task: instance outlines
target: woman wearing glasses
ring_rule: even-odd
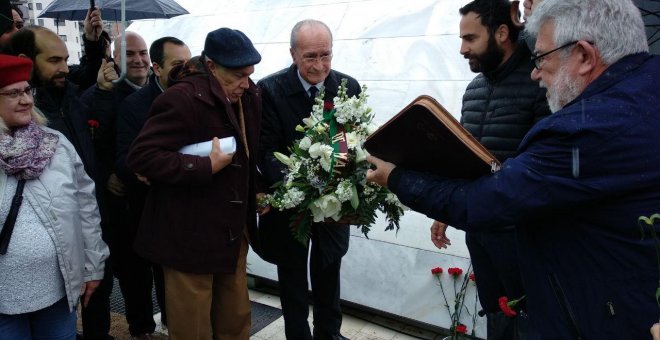
[[[79,297],[86,305],[103,275],[104,263],[110,252],[101,238],[100,219],[94,193],[94,184],[84,171],[83,165],[74,148],[63,135],[44,126],[45,118],[33,109],[32,91],[28,83],[32,64],[29,59],[0,54],[0,157],[0,339],[76,339],[76,309]]]

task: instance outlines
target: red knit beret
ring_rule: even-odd
[[[4,87],[8,85],[23,81],[29,81],[32,67],[32,61],[28,58],[18,57],[10,55],[0,54],[0,88]]]

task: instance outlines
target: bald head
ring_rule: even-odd
[[[298,22],[291,31],[291,44],[290,53],[301,77],[307,82],[314,85],[321,83],[327,78],[331,70],[332,50],[332,34],[327,25],[320,21],[308,19]]]
[[[33,71],[32,82],[37,86],[44,86],[65,87],[65,77],[69,72],[67,64],[69,56],[67,48],[65,44],[56,33],[46,28],[38,26],[31,26],[23,29],[12,36],[11,41],[11,49],[14,55],[30,58],[33,62]]]
[[[142,87],[147,81],[149,65],[149,56],[147,46],[143,38],[138,33],[126,31],[126,78],[133,83]],[[113,54],[116,64],[121,67],[121,47],[120,45],[121,37],[118,36],[114,42],[114,52]]]

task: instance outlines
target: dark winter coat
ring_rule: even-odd
[[[154,101],[162,92],[154,73],[150,78],[149,83],[142,88],[129,95],[120,103],[116,120],[116,146],[115,169],[116,173],[125,184],[129,185],[137,182],[135,174],[126,166],[126,158],[130,147],[142,128],[147,119],[147,115]]]
[[[74,146],[84,165],[86,173],[93,179],[97,181],[97,166],[95,156],[95,152],[90,127],[88,123],[87,108],[79,99],[80,94],[79,87],[71,82],[67,81],[63,93],[58,89],[43,87],[37,89],[35,96],[35,106],[45,115],[48,120],[47,126],[61,132]]]
[[[302,124],[302,119],[310,116],[313,104],[299,79],[295,64],[259,81],[263,96],[263,121],[261,133],[260,156],[260,169],[268,186],[282,180],[284,166],[273,156],[274,151],[289,155],[288,149],[294,141],[303,137],[302,133],[295,130],[296,125]],[[272,209],[271,212],[261,217],[259,223],[259,230],[262,248],[262,258],[276,264],[285,264],[294,261],[307,261],[306,255],[300,257],[302,253],[307,254],[301,243],[294,239],[289,228],[291,213]],[[313,232],[317,233],[320,243],[316,245],[321,251],[323,264],[334,263],[347,252],[349,241],[349,226],[333,223],[321,223],[313,225]],[[357,81],[345,74],[332,70],[324,82],[325,92],[325,100],[331,100],[337,95],[337,91],[342,79],[348,79],[348,96],[360,94],[361,89]]]
[[[86,104],[89,109],[88,114],[89,118],[95,120],[99,123],[99,127],[94,131],[94,144],[98,163],[99,179],[105,184],[110,176],[114,171],[116,151],[116,126],[119,104],[129,95],[137,91],[125,81],[115,84],[111,91],[102,90],[96,86],[88,88],[81,97],[81,101]]]
[[[134,231],[138,228],[146,199],[149,187],[145,184],[137,180],[136,174],[127,167],[126,159],[131,145],[138,135],[147,119],[147,115],[154,101],[162,92],[158,84],[158,81],[154,73],[147,85],[131,94],[127,96],[119,106],[116,129],[117,133],[116,138],[116,154],[114,171],[126,186],[126,194],[125,198],[128,217],[125,221]]]
[[[98,72],[102,64],[102,60],[105,56],[105,46],[102,38],[98,41],[90,41],[86,39],[84,33],[82,37],[84,49],[84,54],[80,60],[80,64],[69,66],[69,72],[67,79],[78,85],[82,91],[96,84]]]
[[[252,82],[242,97],[249,158],[245,151],[245,144],[242,140],[236,106],[231,104],[214,77],[202,75],[184,78],[168,89],[154,101],[145,124],[129,151],[127,162],[130,169],[149,178],[151,183],[136,240],[136,251],[143,257],[151,261],[180,271],[192,273],[235,273],[239,250],[246,226],[252,230],[256,229],[256,161],[258,156],[259,128],[261,120],[261,98],[258,88]],[[182,154],[177,151],[187,145],[209,141],[214,137],[222,138],[234,135],[237,143],[232,163],[215,174],[211,173],[211,158]]]
[[[655,296],[659,278],[655,244],[651,237],[642,238],[637,218],[660,212],[660,146],[657,135],[660,130],[659,100],[660,58],[642,53],[628,56],[610,66],[575,99],[561,110],[538,122],[521,142],[518,156],[505,162],[499,172],[471,182],[445,179],[396,168],[389,177],[389,186],[405,205],[430,217],[467,230],[486,229],[512,224],[517,225],[521,271],[528,299],[530,339],[650,339],[649,328],[660,316]],[[656,221],[655,233],[660,232],[660,226]]]
[[[468,86],[463,97],[461,124],[495,156],[498,160],[503,161],[515,155],[520,142],[532,126],[540,119],[550,114],[546,99],[546,90],[531,79],[530,73],[534,66],[530,58],[531,54],[525,45],[519,44],[515,51],[505,63],[492,72],[479,74]]]

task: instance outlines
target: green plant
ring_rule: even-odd
[[[655,225],[656,221],[660,221],[660,214],[656,213],[649,217],[643,216],[638,217],[638,224],[639,224],[642,237],[642,241],[646,237],[645,232],[645,227],[647,227],[653,239],[655,244],[657,260],[658,264],[658,271],[660,275],[660,242],[658,241],[657,234],[655,229]],[[660,279],[656,291],[656,302],[660,308]]]
[[[443,268],[439,267],[431,269],[431,273],[435,276],[441,289],[443,300],[451,321],[449,329],[451,339],[468,338],[472,338],[476,339],[475,329],[478,304],[478,297],[475,291],[474,307],[471,311],[466,305],[466,294],[469,287],[474,287],[475,278],[471,270],[471,263],[465,273],[463,269],[455,267],[448,268],[447,272],[451,277],[454,295],[452,301],[449,300],[448,295],[442,283]],[[472,328],[469,336],[467,325],[463,321],[468,318],[472,323]]]

